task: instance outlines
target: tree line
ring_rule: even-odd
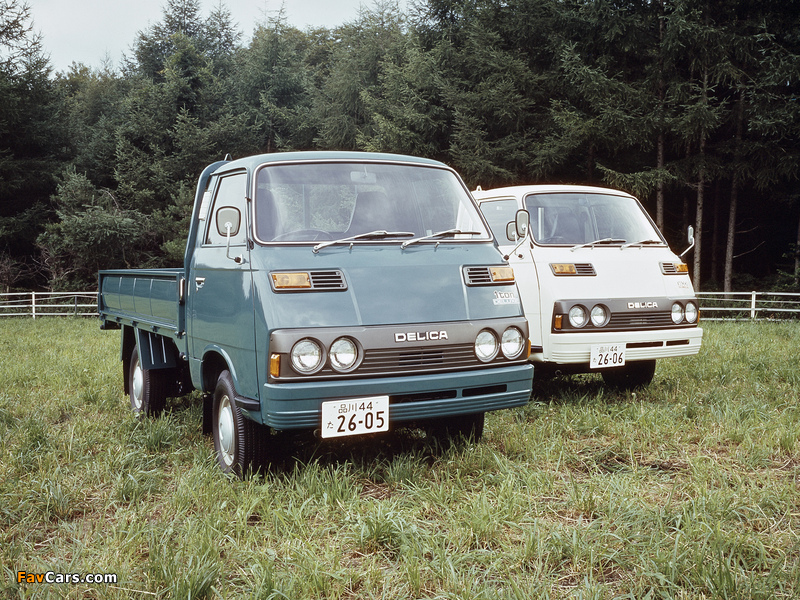
[[[239,27],[222,1],[205,13],[199,0],[166,0],[160,21],[137,34],[121,64],[92,68],[75,63],[65,72],[54,73],[46,52],[47,41],[36,34],[24,0],[0,1],[0,290],[36,287],[56,290],[94,285],[99,268],[173,266],[181,263],[196,179],[203,166],[224,156],[311,149],[386,151],[436,158],[458,169],[470,187],[547,182],[592,184],[621,188],[638,195],[675,249],[684,249],[687,226],[694,226],[697,243],[690,264],[695,285],[704,290],[766,288],[799,291],[800,265],[800,3],[796,0],[422,0],[402,11],[396,0],[377,0],[350,22],[330,28],[298,30],[281,14]]]

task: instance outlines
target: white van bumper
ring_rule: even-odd
[[[536,362],[550,362],[560,364],[589,364],[592,346],[600,344],[625,344],[625,362],[633,361],[695,355],[700,351],[703,332],[701,327],[690,328],[625,332],[606,332],[550,334],[542,352],[533,352],[529,360]]]

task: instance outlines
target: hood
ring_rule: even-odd
[[[466,285],[462,268],[470,266],[495,266],[504,264],[502,257],[492,243],[475,244],[418,244],[402,250],[399,245],[362,244],[329,246],[314,254],[309,246],[256,247],[251,254],[255,294],[263,309],[269,329],[302,327],[359,326],[441,322],[520,316],[522,312],[516,285]],[[274,291],[271,285],[271,272],[310,272],[313,289],[300,291]]]
[[[550,281],[550,285],[559,290],[558,297],[568,298],[585,296],[587,283],[591,285],[592,293],[597,297],[614,298],[669,297],[694,296],[689,276],[685,274],[665,275],[661,268],[661,263],[674,264],[683,262],[666,247],[632,247],[621,249],[617,247],[580,248],[573,252],[566,248],[538,248],[534,250],[540,278]],[[595,273],[593,277],[569,276],[554,276],[550,263],[566,263],[580,265],[591,265]]]

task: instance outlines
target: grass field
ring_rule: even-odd
[[[800,323],[708,323],[700,356],[659,362],[653,385],[635,394],[606,391],[596,375],[538,382],[528,407],[488,415],[483,442],[441,449],[419,433],[405,431],[377,440],[324,444],[305,439],[286,440],[294,458],[283,460],[269,474],[243,482],[226,478],[215,465],[211,439],[201,434],[201,407],[188,399],[171,400],[164,418],[135,421],[122,392],[117,332],[100,332],[94,319],[0,320],[0,598],[237,598],[340,599],[373,598],[521,599],[538,598],[799,598],[800,582]],[[118,583],[17,583],[18,573],[112,573]]]

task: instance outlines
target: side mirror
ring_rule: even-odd
[[[505,255],[503,259],[508,260],[511,254],[514,254],[524,242],[528,233],[530,222],[530,216],[527,210],[521,209],[516,212],[515,221],[507,223],[506,234],[509,240],[518,241],[517,245],[514,248],[509,254]],[[519,254],[519,259],[523,258],[523,254]]]
[[[237,235],[240,227],[241,217],[238,209],[231,207],[225,207],[218,210],[216,214],[216,225],[219,235],[223,236],[232,237]]]
[[[517,231],[515,220],[507,223],[506,228],[506,236],[509,241],[516,242],[519,238]]]
[[[516,231],[518,238],[524,238],[527,234],[529,229],[530,221],[530,216],[527,210],[521,209],[517,211],[515,219],[515,225]]]
[[[231,238],[238,234],[241,222],[241,216],[239,210],[233,207],[223,207],[216,212],[216,225],[218,233],[225,236],[227,240],[226,253],[226,257],[232,260],[238,264],[242,264],[244,260],[242,255],[234,257],[230,257],[230,248]]]
[[[691,225],[690,227],[689,225],[687,233],[687,239],[689,243],[689,247],[680,254],[680,259],[685,255],[693,248],[695,244],[694,229]]]
[[[509,241],[515,242],[526,237],[530,223],[530,217],[528,211],[521,209],[516,212],[515,220],[506,224],[506,236]]]

